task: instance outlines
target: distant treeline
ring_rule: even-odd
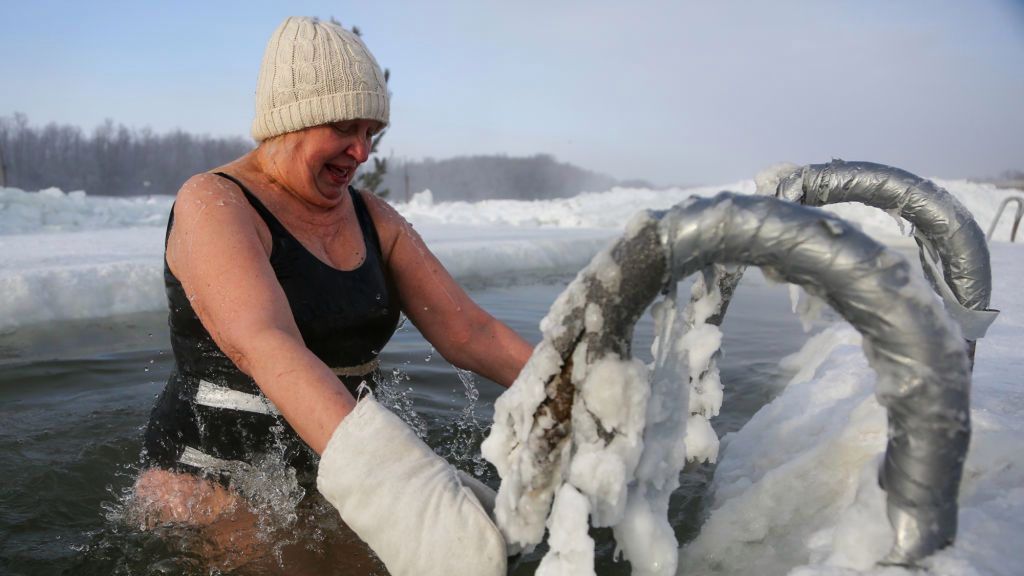
[[[567,197],[586,191],[603,191],[621,183],[613,178],[558,161],[550,155],[542,154],[528,157],[486,156],[459,157],[443,160],[406,161],[390,160],[382,187],[390,191],[389,199],[403,202],[410,195],[429,188],[435,200],[442,201],[460,200],[473,201],[488,199],[529,199]]]
[[[16,114],[11,117],[0,117],[0,184],[32,191],[55,186],[65,191],[84,190],[89,194],[118,196],[148,194],[174,194],[190,176],[210,169],[238,157],[253,147],[252,141],[241,138],[217,138],[204,135],[198,136],[179,131],[156,135],[149,129],[135,130],[108,120],[86,136],[79,127],[51,123],[41,128],[30,126],[26,115]]]
[[[32,191],[53,187],[66,191],[85,190],[88,194],[116,196],[151,194],[174,195],[187,178],[237,158],[254,146],[249,139],[198,136],[179,131],[156,135],[150,129],[135,130],[108,120],[88,135],[76,126],[49,124],[43,127],[31,127],[25,114],[16,114],[11,117],[0,117],[0,184]],[[603,191],[617,185],[651,186],[643,181],[620,182],[610,177],[558,161],[552,156],[543,154],[527,157],[510,157],[499,155],[416,161],[389,158],[380,190],[389,190],[388,199],[400,202],[425,189],[431,189],[435,200],[529,199],[567,197],[586,191]]]
[[[999,177],[985,180],[1001,188],[1012,188],[1020,190],[1024,190],[1024,170],[1008,170],[1001,174]]]

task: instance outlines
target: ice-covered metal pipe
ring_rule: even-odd
[[[625,237],[595,257],[558,298],[541,324],[543,337],[513,385],[496,400],[494,426],[482,446],[483,456],[494,464],[502,480],[496,501],[496,518],[508,542],[528,547],[541,543],[555,492],[567,477],[574,441],[573,411],[587,368],[606,358],[630,358],[633,325],[667,283],[669,264],[657,218],[634,219]],[[608,425],[605,434],[616,434]]]
[[[973,364],[977,338],[981,338],[999,312],[988,309],[991,296],[991,272],[986,237],[967,209],[952,195],[932,182],[896,168],[875,163],[834,160],[830,163],[796,167],[779,180],[774,190],[762,190],[762,182],[758,183],[760,193],[773,193],[778,197],[809,206],[854,202],[878,208],[913,225],[923,271],[935,290],[944,300],[947,310],[960,326],[967,343],[968,354]],[[709,324],[721,325],[734,292],[744,273],[742,265],[729,270],[716,265],[710,276],[721,296],[718,312],[707,320]],[[703,296],[704,286],[698,286],[690,302]],[[718,355],[711,358],[706,370],[713,370]]]
[[[682,278],[714,261],[769,267],[781,277],[824,299],[863,335],[865,354],[878,375],[877,397],[888,412],[890,436],[880,480],[888,495],[888,515],[896,531],[896,545],[887,560],[899,563],[912,562],[951,542],[955,536],[958,487],[969,438],[969,367],[964,350],[942,307],[937,305],[904,259],[837,218],[767,202],[763,198],[721,195],[705,207],[700,200],[666,215],[667,240],[672,250],[673,278]],[[961,292],[971,291],[975,301],[987,303],[988,287],[963,284]],[[694,212],[718,209],[714,217],[693,218]],[[957,238],[955,231],[944,237]],[[987,271],[987,249],[983,254]],[[928,209],[916,206],[919,213]]]
[[[961,327],[965,337],[970,343],[972,358],[974,341],[982,337],[998,312],[989,309],[991,294],[991,275],[990,258],[985,235],[968,210],[949,192],[930,181],[900,169],[875,163],[834,160],[825,164],[808,165],[780,180],[776,196],[811,206],[856,202],[880,208],[913,224],[915,238],[920,248],[920,259],[925,273],[934,288],[946,302],[947,309]]]
[[[575,447],[576,389],[584,384],[588,366],[609,358],[628,358],[634,322],[663,287],[716,263],[760,266],[824,299],[862,334],[866,357],[878,375],[877,398],[887,408],[890,435],[879,479],[887,493],[888,515],[897,539],[885,562],[909,565],[953,541],[957,525],[957,494],[969,438],[969,366],[964,348],[953,323],[906,260],[831,214],[770,198],[723,193],[711,199],[694,198],[671,209],[632,222],[625,237],[593,261],[564,292],[543,325],[544,337],[517,382],[497,401],[493,429],[484,446],[485,456],[495,464],[502,478],[496,513],[506,538],[528,545],[539,542],[555,490],[568,480]],[[616,429],[597,424],[608,444],[617,441]]]

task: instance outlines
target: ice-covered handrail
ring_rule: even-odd
[[[758,181],[758,192],[810,206],[855,202],[881,209],[912,224],[923,270],[931,285],[943,299],[947,310],[960,327],[965,339],[969,358],[973,364],[977,339],[982,338],[999,312],[988,309],[991,295],[991,274],[988,248],[981,230],[967,209],[951,194],[929,181],[899,169],[874,163],[834,160],[830,163],[791,168],[775,175],[784,177],[770,186]],[[720,295],[717,312],[708,319],[708,324],[721,325],[735,290],[744,273],[743,266],[732,267],[715,266],[709,271],[707,283],[698,282],[694,284],[691,306],[699,299]],[[710,358],[702,373],[717,375],[716,355]],[[694,381],[694,389],[699,390],[702,384]]]
[[[991,296],[991,273],[989,253],[985,235],[968,210],[951,194],[931,181],[897,168],[874,163],[834,160],[826,164],[808,165],[780,181],[776,195],[812,207],[853,201],[876,207],[903,218],[912,224],[924,270],[935,290],[946,298],[948,309],[961,326],[966,340],[973,341],[983,336],[996,314],[988,309]],[[941,267],[941,276],[936,271],[936,259]],[[953,298],[945,296],[951,290]]]
[[[777,197],[810,206],[855,202],[879,208],[909,221],[913,226],[923,270],[935,290],[945,301],[947,310],[958,323],[967,342],[968,354],[973,363],[976,340],[983,336],[999,312],[990,309],[991,289],[990,258],[985,236],[969,211],[952,195],[932,182],[897,168],[874,163],[834,160],[826,164],[809,165],[795,170],[779,181],[775,193]],[[711,322],[720,323],[742,274],[741,269],[718,279],[718,285],[723,295],[721,311]]]
[[[1010,241],[1014,243],[1018,231],[1019,225],[1024,215],[1024,201],[1020,196],[1006,197],[1001,203],[998,209],[986,236],[990,241],[993,236],[996,227],[1005,209],[1010,202],[1015,202],[1017,206],[1013,222]]]
[[[592,368],[608,361],[628,360],[634,323],[663,287],[716,263],[760,266],[824,299],[862,334],[865,354],[878,375],[876,395],[888,413],[890,434],[879,481],[887,493],[888,515],[897,539],[885,562],[911,564],[953,541],[957,525],[957,494],[969,438],[969,368],[965,350],[951,320],[906,260],[835,216],[772,198],[722,193],[711,199],[691,199],[664,213],[650,213],[630,224],[626,235],[584,269],[559,298],[542,325],[544,337],[514,385],[496,402],[495,423],[483,449],[502,477],[495,514],[508,540],[529,546],[540,542],[553,499],[568,485],[589,499],[593,524],[617,527],[632,508],[638,483],[630,484],[630,503],[616,509],[573,476],[580,436],[596,432],[608,447],[627,441],[635,431],[621,430],[590,412],[579,391],[596,396],[615,394],[616,381],[603,378],[601,392],[590,391]],[[662,574],[667,560],[644,565],[629,557],[635,573]],[[626,481],[632,481],[637,459],[626,459]],[[664,516],[665,505],[648,506]],[[594,511],[602,511],[601,522],[594,521]],[[644,521],[668,522],[646,515]],[[659,529],[647,524],[645,535]]]

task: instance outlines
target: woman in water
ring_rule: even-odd
[[[145,467],[134,492],[152,523],[182,522],[214,526],[237,508],[241,498],[233,480],[275,463],[287,464],[307,488],[315,483],[351,527],[380,555],[392,573],[432,573],[429,569],[481,574],[478,559],[458,560],[459,555],[478,556],[504,570],[504,544],[469,486],[394,416],[358,387],[365,382],[372,389],[378,354],[395,331],[401,311],[449,362],[508,387],[529,357],[531,346],[479,307],[461,289],[408,223],[383,200],[349,186],[358,167],[368,159],[372,138],[389,123],[389,98],[381,69],[360,39],[336,24],[292,16],[279,26],[268,43],[259,75],[252,133],[259,146],[239,159],[188,180],[178,193],[166,236],[165,277],[175,368],[155,407],[145,435]]]

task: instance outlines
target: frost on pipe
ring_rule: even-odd
[[[667,500],[657,484],[678,474],[678,469],[653,472],[640,466],[649,448],[664,449],[666,439],[651,432],[650,410],[638,410],[653,394],[635,363],[629,359],[629,338],[635,321],[661,288],[716,263],[760,266],[822,298],[862,333],[866,357],[878,375],[876,395],[888,413],[890,435],[879,480],[887,493],[888,515],[897,538],[885,562],[909,564],[952,542],[957,526],[957,494],[970,432],[968,409],[969,367],[959,332],[906,260],[830,214],[773,199],[723,193],[712,199],[692,199],[665,213],[649,213],[631,223],[624,238],[596,258],[561,295],[542,325],[544,336],[517,382],[496,402],[495,423],[483,449],[503,479],[497,500],[497,521],[509,541],[529,546],[540,542],[546,525],[567,546],[550,551],[552,568],[571,560],[589,538],[572,515],[549,514],[555,494],[584,495],[593,526],[614,526],[616,538],[637,574],[670,574],[675,570],[676,550],[665,546]],[[565,536],[570,529],[582,530],[574,540]],[[625,487],[611,485],[609,477],[623,481]],[[558,490],[565,483],[574,490]]]
[[[570,461],[588,439],[597,447],[622,448],[620,457],[606,457],[601,473],[618,476],[609,480],[615,493],[608,498],[624,505],[623,493],[638,460],[644,416],[636,412],[645,405],[648,391],[643,365],[629,362],[633,325],[668,281],[668,265],[658,220],[645,216],[634,219],[624,238],[595,257],[558,298],[541,324],[544,337],[513,385],[495,403],[495,423],[482,447],[483,455],[494,464],[503,480],[497,497],[496,516],[508,542],[530,547],[541,541],[554,493],[570,474]],[[594,373],[611,372],[606,398],[600,398],[601,388],[587,386],[586,376],[594,377]],[[638,384],[634,390],[623,389],[623,384]],[[605,418],[587,418],[596,411]]]
[[[714,264],[704,269],[692,284],[690,301],[683,311],[681,329],[686,333],[682,338],[689,341],[684,346],[689,361],[687,378],[689,394],[689,418],[686,435],[687,461],[717,463],[719,440],[710,422],[711,418],[718,415],[724,395],[718,364],[720,355],[721,335],[720,327],[734,291],[745,271],[745,267]]]

